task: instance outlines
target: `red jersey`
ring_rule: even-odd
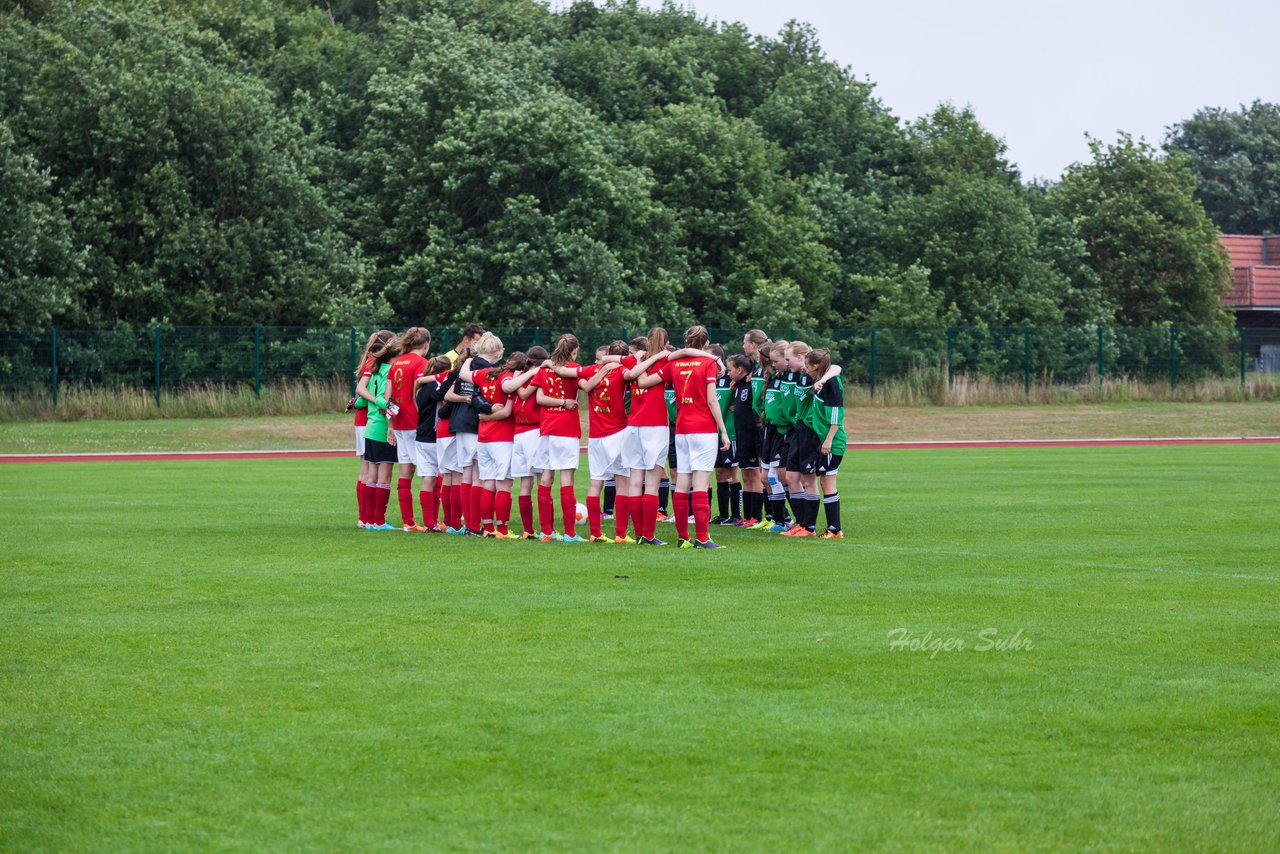
[[[500,373],[495,367],[472,371],[472,381],[479,389],[484,398],[496,408],[504,405],[510,397],[502,388],[502,382],[514,376],[511,372]],[[493,442],[510,442],[514,440],[515,422],[513,415],[497,421],[479,421],[478,442],[486,443]]]
[[[576,409],[567,410],[543,407],[540,427],[541,435],[580,438],[581,430],[579,414]],[[543,367],[530,383],[541,389],[546,396],[559,399],[576,399],[578,391],[579,383],[577,379],[563,379],[551,369]],[[580,367],[577,363],[567,362],[563,367],[575,370]]]
[[[637,382],[632,382],[630,386],[631,394],[631,408],[628,418],[628,425],[640,427],[656,426],[665,427],[669,424],[664,393],[663,383],[646,388],[640,388]],[[666,379],[669,362],[663,357],[648,368],[648,374]]]
[[[526,399],[521,399],[519,395],[515,395],[516,399],[514,418],[515,424],[514,429],[517,434],[539,429],[543,407],[539,406],[536,401],[536,391]]]
[[[358,427],[363,426],[367,426],[368,418],[368,411],[367,406],[361,406],[356,408],[355,413],[354,425]],[[361,369],[361,377],[366,379],[371,378],[373,367],[373,359],[367,359]],[[363,397],[358,399],[363,401]]]
[[[677,434],[694,434],[717,433],[718,429],[708,401],[707,390],[708,386],[714,387],[717,380],[718,367],[714,359],[702,357],[681,359],[668,365],[667,383],[675,389],[677,410],[676,427]]]
[[[589,438],[603,438],[619,432],[627,426],[627,415],[624,396],[625,382],[622,378],[625,369],[620,367],[609,371],[588,394],[589,420]],[[583,381],[589,380],[603,369],[604,365],[594,364],[578,368],[578,378]]]
[[[451,437],[455,434],[451,432],[448,418],[441,414],[443,407],[447,405],[453,406],[457,404],[446,404],[442,398],[437,404],[437,414],[436,433],[437,439]],[[435,379],[437,383],[442,384],[448,379],[450,372],[447,371],[436,374]]]
[[[391,420],[391,429],[396,430],[416,430],[418,421],[415,388],[416,379],[425,372],[427,361],[420,355],[412,352],[400,356],[391,363],[388,379],[389,383],[388,399],[395,402],[399,407],[399,411]]]

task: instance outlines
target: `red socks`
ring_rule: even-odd
[[[573,486],[562,486],[560,491],[562,518],[565,537],[576,537],[575,525],[576,509],[576,499]]]
[[[462,483],[457,486],[459,493],[459,527],[471,527],[471,523],[479,520],[473,520],[472,503],[472,488],[470,484]]]
[[[480,533],[482,529],[482,499],[484,491],[479,485],[474,485],[468,491],[468,529],[475,533]]]
[[[552,498],[551,487],[538,484],[538,519],[541,535],[554,535],[554,506]]]
[[[659,496],[655,494],[644,493],[641,498],[640,518],[637,527],[644,537],[652,540],[656,534],[656,521],[659,505]]]
[[[436,505],[435,491],[425,488],[420,490],[419,497],[423,522],[423,526],[429,529],[434,529],[438,522],[435,511]],[[423,486],[426,487],[430,482],[424,479]]]
[[[707,542],[709,537],[710,499],[705,490],[696,490],[692,496],[692,511],[695,521],[695,534],[698,542]]]
[[[479,518],[484,530],[491,533],[495,531],[494,521],[495,499],[495,491],[483,488],[479,490]]]
[[[588,510],[588,516],[590,536],[594,538],[602,538],[601,527],[601,502],[599,496],[588,496],[586,502]]]
[[[630,518],[631,508],[631,496],[621,493],[617,493],[615,501],[615,537],[625,537],[627,533],[628,523]]]
[[[358,509],[358,521],[361,523],[367,523],[366,512],[366,485],[361,481],[357,481],[356,489]]]
[[[533,522],[533,499],[532,495],[520,495],[518,499],[519,505],[519,511],[523,532],[536,534]]]
[[[510,518],[512,503],[511,491],[506,490],[498,490],[495,496],[494,518],[496,529],[501,534],[509,534],[508,523]]]
[[[414,513],[414,506],[412,490],[412,478],[406,478],[400,477],[397,483],[397,488],[402,525],[415,526]]]
[[[386,524],[386,511],[389,504],[390,494],[390,483],[376,483],[372,485],[373,491],[372,502],[373,517],[371,521],[376,525]]]
[[[673,507],[674,519],[677,535],[682,540],[689,538],[688,525],[689,509],[689,492],[677,491],[673,489]]]

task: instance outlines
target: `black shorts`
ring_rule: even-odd
[[[795,443],[795,439],[796,429],[793,427],[784,435],[778,451],[778,467],[790,471],[792,449]]]
[[[715,467],[721,469],[737,468],[739,465],[736,442],[731,442],[728,450],[719,450],[717,456]]]
[[[812,429],[805,425],[799,425],[789,434],[792,438],[788,450],[788,455],[785,467],[788,471],[794,471],[812,475],[816,471],[817,458],[821,445],[821,440]]]
[[[821,475],[837,474],[844,455],[822,454],[820,449],[816,458],[815,473]]]
[[[677,466],[677,457],[675,443],[676,432],[674,422],[669,425],[669,438],[668,461],[669,473],[675,473]]]
[[[389,443],[366,438],[364,457],[365,461],[375,464],[396,463],[398,459],[397,449]]]
[[[760,457],[763,465],[767,465],[779,462],[786,437],[786,433],[780,433],[774,425],[767,425],[764,429],[764,433]]]
[[[738,467],[743,470],[760,468],[760,458],[757,431],[756,425],[751,425],[747,430],[741,433],[738,440],[735,444],[734,453]]]

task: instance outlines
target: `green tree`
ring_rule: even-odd
[[[1234,112],[1216,108],[1201,109],[1193,117],[1170,128],[1164,147],[1171,154],[1183,155],[1195,179],[1197,196],[1208,215],[1225,233],[1280,234],[1280,105],[1257,101]]]
[[[1089,264],[1099,278],[1105,296],[1115,307],[1115,322],[1126,325],[1175,324],[1189,326],[1226,326],[1232,321],[1220,298],[1229,291],[1231,282],[1229,262],[1218,238],[1219,233],[1195,197],[1195,181],[1186,159],[1178,156],[1161,157],[1150,145],[1122,134],[1114,145],[1091,139],[1092,162],[1072,165],[1049,197],[1058,209],[1073,222],[1089,250]]]

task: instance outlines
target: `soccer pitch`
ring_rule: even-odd
[[[354,459],[0,465],[0,847],[29,850],[388,848],[547,849],[1270,850],[1280,849],[1280,554],[1274,509],[1280,445],[1233,446],[851,451],[840,476],[846,541],[789,540],[761,533],[716,528],[723,553],[615,546],[482,541],[355,529]]]

